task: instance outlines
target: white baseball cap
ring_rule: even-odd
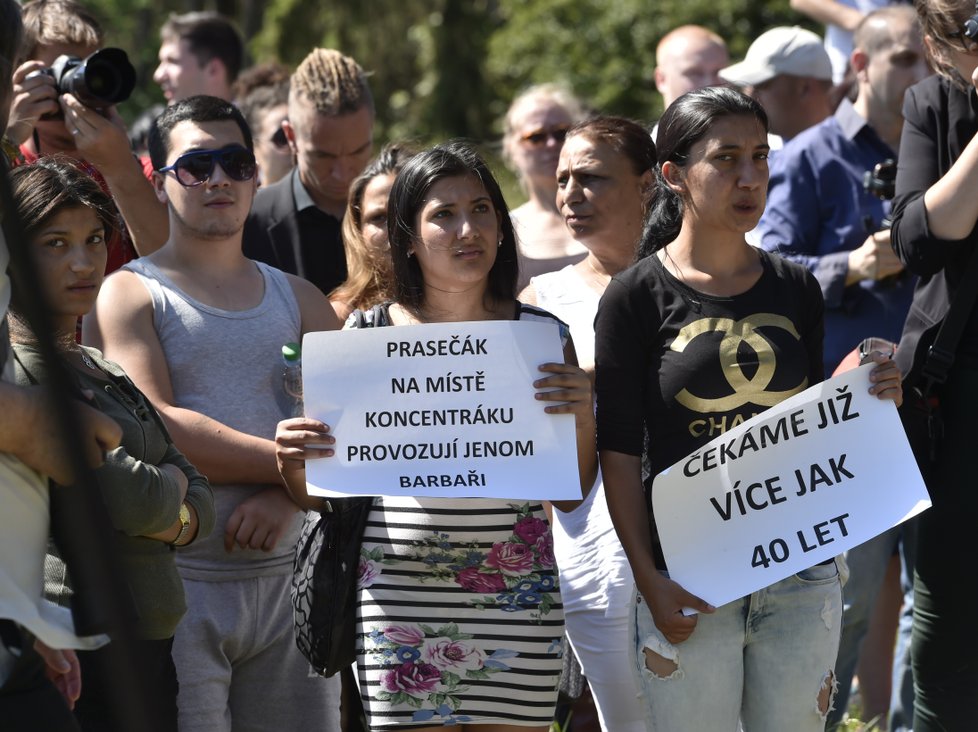
[[[786,27],[773,28],[758,36],[750,46],[743,61],[724,68],[719,72],[719,76],[728,82],[740,85],[759,85],[779,75],[785,74],[831,81],[832,77],[831,61],[823,46],[822,39],[814,33],[798,26]]]

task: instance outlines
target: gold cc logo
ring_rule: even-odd
[[[726,318],[705,318],[686,325],[680,332],[669,348],[681,354],[689,344],[700,335],[715,332],[725,333],[719,347],[719,355],[724,375],[734,392],[728,396],[710,399],[695,396],[685,388],[676,395],[676,400],[688,409],[702,413],[730,411],[749,403],[770,407],[806,388],[808,384],[807,377],[795,388],[784,391],[766,391],[776,371],[776,356],[769,342],[757,329],[764,327],[772,327],[784,330],[800,341],[800,336],[791,321],[783,316],[761,312],[736,321]],[[747,345],[757,354],[758,368],[753,377],[748,379],[736,357],[741,342]]]

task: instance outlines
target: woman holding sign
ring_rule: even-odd
[[[577,124],[569,130],[558,161],[556,203],[572,236],[589,250],[586,259],[555,272],[534,276],[519,299],[547,309],[569,324],[582,367],[593,370],[594,319],[600,298],[612,276],[633,264],[656,160],[655,146],[647,129],[628,119],[603,115]],[[555,552],[560,569],[562,593],[568,636],[592,691],[602,728],[611,732],[633,732],[644,729],[644,712],[638,698],[638,689],[622,660],[628,653],[628,602],[634,583],[628,563],[608,513],[603,484],[599,480],[582,505],[570,512],[558,512],[553,515]]]
[[[818,284],[804,268],[750,246],[745,238],[763,212],[768,178],[767,117],[759,104],[735,90],[713,86],[677,98],[661,118],[658,131],[656,181],[639,251],[649,255],[609,282],[596,319],[596,386],[601,464],[611,514],[635,576],[638,593],[634,609],[635,672],[644,688],[651,729],[735,731],[741,718],[745,729],[821,732],[831,703],[842,610],[841,580],[834,561],[815,566],[735,602],[716,609],[669,579],[656,531],[650,489],[643,486],[643,450],[653,477],[734,425],[822,379],[823,304]],[[900,400],[900,375],[893,364],[877,353],[871,394]],[[700,615],[683,616],[682,608],[694,608]]]
[[[903,105],[904,118],[893,212],[892,244],[908,270],[920,276],[896,357],[913,390],[928,388],[931,405],[943,427],[930,468],[928,480],[933,506],[920,516],[914,587],[915,594],[911,658],[915,683],[914,731],[974,729],[978,708],[978,635],[975,631],[974,608],[978,598],[978,584],[973,580],[978,553],[974,527],[978,526],[978,486],[975,479],[974,417],[978,404],[978,322],[974,300],[978,240],[978,10],[973,0],[916,0],[927,56],[937,74],[908,89]],[[944,341],[938,351],[954,350],[949,359],[926,358],[940,324],[960,319],[960,338]],[[924,363],[945,376],[928,386],[922,372]]]
[[[363,538],[358,623],[362,651],[358,663],[361,689],[371,729],[434,729],[449,724],[488,726],[493,732],[515,729],[548,730],[553,717],[564,624],[549,526],[540,501],[469,498],[382,498],[376,500]],[[578,367],[566,326],[551,314],[516,301],[517,253],[515,236],[501,191],[481,157],[464,144],[448,143],[413,157],[397,177],[390,194],[388,227],[394,271],[394,300],[364,314],[354,313],[347,325],[376,327],[491,320],[526,320],[552,323],[560,328],[567,363],[544,363],[533,385],[546,413],[575,415],[580,486],[588,491],[597,475],[592,390],[588,375]],[[327,424],[303,417],[280,423],[277,436],[280,470],[294,496],[309,506],[304,478],[304,460],[332,456],[334,441]]]

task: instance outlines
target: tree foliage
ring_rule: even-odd
[[[411,138],[423,143],[456,135],[484,140],[499,136],[499,122],[511,98],[528,84],[562,80],[597,109],[650,121],[661,113],[661,104],[652,82],[655,44],[669,29],[685,23],[697,23],[715,29],[728,40],[734,58],[741,56],[752,38],[770,26],[800,22],[784,0],[566,0],[254,0],[86,0],[107,26],[109,43],[127,49],[139,72],[140,88],[122,112],[129,118],[162,98],[151,78],[159,45],[158,30],[169,13],[214,8],[235,19],[247,39],[250,61],[279,60],[293,68],[314,46],[334,47],[354,57],[370,72],[378,113],[380,139]]]

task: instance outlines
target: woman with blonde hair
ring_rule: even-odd
[[[387,231],[387,200],[395,177],[414,152],[401,144],[393,143],[385,146],[379,154],[351,184],[347,209],[341,226],[348,272],[347,279],[330,294],[329,299],[340,321],[344,321],[356,309],[366,310],[373,305],[390,299],[392,292],[392,268]]]
[[[569,127],[586,117],[584,106],[570,91],[556,84],[542,84],[531,87],[518,96],[509,107],[504,122],[503,157],[508,166],[515,172],[529,199],[510,213],[519,242],[520,290],[536,275],[558,270],[583,259],[588,252],[569,232],[556,206],[556,166]]]

